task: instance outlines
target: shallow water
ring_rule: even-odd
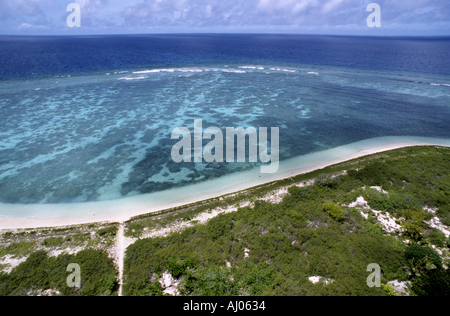
[[[197,162],[175,163],[171,157],[171,149],[178,140],[171,139],[172,130],[177,127],[186,127],[193,133],[195,119],[202,119],[203,130],[211,126],[220,128],[225,136],[225,127],[279,127],[279,157],[281,161],[377,137],[394,136],[408,136],[450,139],[450,75],[443,69],[434,73],[418,72],[424,67],[412,68],[406,71],[384,65],[376,69],[365,69],[337,61],[333,65],[304,63],[275,56],[269,63],[270,55],[252,63],[244,52],[239,58],[231,54],[227,63],[225,57],[206,52],[194,62],[186,56],[186,65],[159,67],[155,65],[113,67],[104,64],[101,69],[68,70],[69,74],[50,68],[46,74],[28,76],[15,74],[0,82],[0,204],[59,204],[109,201],[182,187],[235,174],[229,181],[238,181],[240,173],[254,169],[262,163]],[[11,216],[11,210],[0,206],[0,215]]]

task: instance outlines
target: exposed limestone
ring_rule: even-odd
[[[387,285],[391,285],[393,287],[394,293],[395,291],[397,295],[402,296],[409,296],[410,289],[411,283],[410,281],[403,281],[401,282],[397,280],[393,280],[388,282]]]
[[[165,294],[169,294],[173,296],[180,296],[180,294],[178,290],[178,286],[181,280],[177,280],[173,278],[171,274],[167,271],[165,271],[159,281],[163,289],[163,293]]]
[[[308,277],[309,281],[315,284],[319,282],[321,280],[324,285],[326,285],[333,282],[334,280],[327,278],[325,278],[321,276],[310,276],[312,277]]]

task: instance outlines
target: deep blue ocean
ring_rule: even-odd
[[[419,136],[450,139],[450,38],[394,38],[280,35],[212,35],[145,35],[50,37],[0,37],[0,203],[67,203],[111,200],[184,186],[255,167],[261,163],[201,163],[173,162],[170,151],[177,140],[170,139],[172,130],[182,125],[193,131],[194,119],[202,119],[204,129],[210,126],[219,127],[225,133],[226,127],[279,127],[280,161],[375,137],[390,136]]]

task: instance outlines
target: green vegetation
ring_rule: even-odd
[[[287,197],[278,205],[267,203],[255,203],[255,208],[246,207],[237,212],[217,216],[205,224],[192,227],[167,237],[139,240],[128,248],[126,254],[124,295],[137,295],[147,288],[152,286],[149,280],[154,272],[159,273],[172,267],[176,261],[171,258],[175,253],[182,258],[198,258],[198,266],[190,267],[179,260],[177,274],[186,269],[181,287],[184,294],[197,295],[318,295],[322,294],[339,295],[382,295],[387,294],[380,289],[367,287],[365,269],[370,262],[380,262],[386,276],[407,277],[401,273],[402,265],[406,263],[403,257],[403,248],[392,238],[385,237],[377,230],[370,231],[370,223],[363,224],[360,214],[349,212],[347,220],[339,223],[322,211],[322,204],[301,203],[293,197]],[[324,287],[309,282],[307,278],[312,275],[320,275],[336,281]],[[244,257],[244,247],[249,249],[249,258]],[[231,263],[231,268],[224,267],[227,261]],[[349,235],[348,228],[353,228],[353,232]]]
[[[431,248],[419,245],[415,244],[417,245],[409,245],[405,250],[405,256],[406,260],[411,260],[415,262],[419,262],[426,258],[427,262],[438,267],[442,267],[442,261],[438,253],[432,249]]]
[[[142,289],[141,289],[137,295],[138,296],[163,296],[163,289],[160,282],[159,281],[155,279],[147,285]]]
[[[206,267],[199,268],[192,271],[190,269],[186,274],[185,281],[181,287],[181,295],[187,295],[212,296],[221,296],[234,295],[239,294],[235,291],[235,287],[231,277],[230,271],[226,268],[213,264]]]
[[[197,225],[166,237],[139,240],[128,248],[126,253],[124,295],[137,295],[143,291],[148,295],[161,295],[161,290],[152,291],[156,283],[150,282],[151,276],[167,270],[181,281],[179,288],[184,295],[394,295],[392,287],[370,288],[366,285],[367,273],[365,269],[369,263],[377,262],[382,270],[382,281],[385,285],[390,280],[413,281],[413,295],[433,295],[430,286],[430,280],[441,280],[441,291],[445,292],[446,277],[439,254],[424,245],[406,245],[401,238],[408,238],[424,244],[428,242],[440,247],[447,242],[441,233],[432,231],[425,222],[434,216],[422,210],[424,206],[439,209],[436,213],[442,221],[450,217],[450,179],[449,174],[450,150],[442,148],[427,147],[423,148],[407,148],[369,157],[320,170],[308,175],[317,177],[314,186],[289,186],[289,193],[279,205],[258,200],[267,190],[276,188],[276,183],[255,189],[252,194],[254,207],[240,208],[237,212],[219,215],[205,224]],[[355,201],[361,194],[373,209],[389,212],[405,229],[404,237],[387,236],[373,216],[364,220],[359,211],[339,206]],[[334,281],[327,284],[309,282],[308,277],[317,275]],[[187,215],[182,212],[173,215],[178,219],[189,220],[198,209],[190,208]],[[387,193],[361,187],[381,186]],[[332,177],[330,172],[338,172],[347,169],[347,174]],[[307,176],[296,177],[293,181],[306,180]],[[232,198],[221,203],[237,204]],[[212,206],[203,205],[201,212]],[[244,248],[250,249],[246,259]],[[165,217],[159,217],[157,221],[163,222]]]
[[[124,265],[123,295],[163,296],[163,288],[158,280],[166,270],[180,282],[177,290],[184,295],[395,295],[393,288],[386,283],[395,280],[412,282],[411,295],[450,295],[449,260],[431,247],[442,249],[450,246],[450,239],[426,223],[436,215],[444,225],[450,225],[450,149],[435,147],[414,147],[401,149],[360,158],[306,174],[248,189],[242,194],[224,196],[222,200],[213,199],[148,215],[139,216],[127,222],[125,234],[131,237],[145,237],[144,231],[163,228],[184,221],[189,221],[193,226],[165,237],[141,238],[127,248]],[[0,295],[23,295],[35,290],[57,289],[64,295],[115,295],[117,290],[116,273],[111,261],[102,250],[87,249],[75,255],[61,255],[49,258],[43,250],[35,251],[38,246],[50,249],[76,244],[89,248],[101,245],[110,245],[117,233],[117,225],[105,226],[95,225],[83,230],[76,228],[69,235],[63,231],[46,231],[44,238],[30,232],[2,235],[4,245],[0,247],[0,254],[31,254],[27,260],[12,270],[10,274],[0,273]],[[386,234],[371,211],[365,219],[359,210],[345,206],[354,201],[362,195],[372,209],[388,213],[405,229],[401,235]],[[244,207],[235,212],[218,215],[203,225],[192,220],[197,214],[221,207],[238,206],[244,200],[253,202],[252,207]],[[69,273],[64,270],[69,262],[79,262],[85,272],[81,289],[68,288],[65,281]],[[365,282],[369,273],[365,270],[370,263],[379,263],[383,287],[368,287]],[[268,192],[287,186],[289,192],[280,203],[274,204],[261,200]],[[307,279],[312,276],[319,276],[333,281],[313,283]],[[313,178],[315,185],[299,186]],[[435,215],[423,210],[425,206],[436,211]],[[381,186],[385,193],[368,187]]]
[[[102,236],[106,235],[107,236],[115,236],[117,234],[118,228],[117,226],[111,226],[106,228],[100,229],[97,231],[97,235]]]
[[[47,246],[61,246],[63,242],[63,238],[61,237],[50,237],[46,239],[42,242],[42,245]]]
[[[425,296],[435,296],[450,295],[450,274],[449,270],[444,269],[442,265],[442,260],[437,252],[430,248],[418,245],[409,245],[405,251],[405,257],[408,261],[408,266],[407,268],[409,276],[413,283],[412,290],[416,295]]]
[[[429,243],[441,248],[447,247],[447,240],[445,234],[435,229],[433,229],[432,231],[431,229],[428,239],[429,239]]]
[[[329,215],[335,220],[339,222],[343,221],[345,218],[344,212],[343,209],[336,204],[334,203],[326,203],[322,205],[324,211],[328,212]]]
[[[169,258],[167,261],[167,268],[170,273],[173,277],[177,278],[182,275],[187,273],[188,268],[196,268],[198,264],[198,259],[194,257],[188,257],[183,259],[179,258]]]
[[[57,290],[63,295],[116,295],[117,286],[116,273],[112,260],[107,257],[106,253],[99,250],[87,249],[79,252],[75,255],[62,254],[57,257],[48,257],[44,250],[34,252],[28,257],[26,261],[20,264],[12,270],[10,274],[0,273],[0,296],[11,295],[28,295],[28,293],[38,290],[43,291],[51,289]],[[81,275],[81,288],[68,287],[66,281],[71,272],[66,272],[67,266],[71,263],[76,263],[80,265]]]
[[[317,185],[329,188],[333,188],[337,185],[338,181],[332,175],[323,173],[317,177],[316,182]]]
[[[1,247],[0,250],[0,256],[3,256],[7,254],[15,256],[21,255],[22,256],[28,255],[36,244],[36,242],[32,241],[26,241],[24,240],[19,242],[13,243],[6,247]]]
[[[392,285],[391,284],[385,285],[386,284],[381,284],[381,288],[390,296],[398,296],[394,290]]]

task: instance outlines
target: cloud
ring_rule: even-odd
[[[216,0],[145,0],[138,4],[126,7],[121,15],[127,23],[148,22],[159,24],[164,20],[173,25],[193,25],[197,26],[216,25],[220,26],[235,25],[241,26],[258,25],[294,25],[300,23],[306,23],[310,25],[326,24],[342,11],[346,12],[348,18],[348,12],[364,12],[365,6],[360,1],[336,0],[321,1],[315,0],[247,0],[243,1],[233,0],[222,1]]]
[[[86,16],[91,17],[99,14],[102,10],[106,8],[108,4],[108,0],[72,0],[73,2],[78,4],[80,5],[80,9],[83,15]]]
[[[0,19],[4,20],[13,18],[17,16],[31,16],[44,15],[39,5],[39,0],[2,0],[0,3]]]
[[[68,31],[65,22],[68,15],[66,8],[69,3],[74,2],[79,4],[81,9],[82,29],[78,30],[86,33],[104,30],[111,33],[156,32],[179,31],[183,32],[234,31],[238,32],[255,31],[269,32],[286,31],[300,33],[307,31],[307,33],[329,33],[355,30],[356,34],[361,30],[367,31],[366,19],[370,13],[366,11],[367,4],[377,2],[381,8],[382,28],[408,30],[414,35],[414,29],[439,29],[441,33],[450,27],[450,0],[414,0],[410,1],[396,0],[236,0],[126,0],[68,0],[64,3],[60,0],[0,0],[0,20],[7,21],[0,24],[0,31],[19,25],[40,25],[55,31]],[[22,30],[31,29],[24,26]]]
[[[226,26],[230,25],[239,26],[253,26],[257,25],[274,26],[280,25],[325,26],[351,25],[355,24],[364,25],[367,16],[366,7],[371,1],[363,2],[359,0],[328,0],[324,1],[314,0],[198,0],[144,0],[137,4],[126,7],[121,14],[127,24],[148,23],[155,25],[200,26]],[[391,21],[395,22],[408,23],[415,18],[426,20],[439,20],[444,21],[449,19],[450,4],[446,1],[440,0],[416,0],[407,2],[398,0],[374,0],[382,7],[382,19],[385,23]]]
[[[31,25],[27,23],[23,23],[18,26],[19,29],[44,29],[45,27],[41,25]]]

